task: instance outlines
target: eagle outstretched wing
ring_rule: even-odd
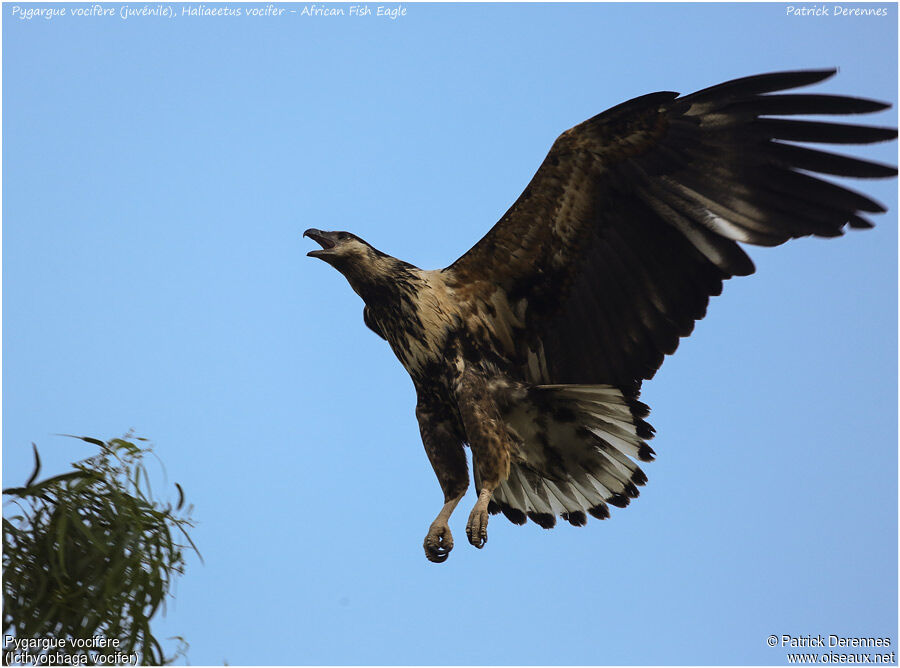
[[[837,70],[771,73],[734,80],[685,96],[670,92],[651,93],[616,106],[567,131],[558,138],[525,191],[486,236],[444,272],[458,293],[484,308],[488,319],[506,318],[505,329],[512,331],[510,359],[524,382],[539,384],[606,384],[635,388],[654,373],[705,313],[709,297],[721,293],[723,279],[754,272],[753,263],[736,242],[772,246],[800,236],[839,236],[843,227],[872,227],[861,213],[885,211],[884,207],[866,196],[811,175],[815,173],[858,178],[888,177],[898,173],[893,167],[797,145],[793,142],[864,144],[896,138],[895,129],[778,118],[782,116],[868,113],[888,108],[887,104],[858,98],[816,94],[772,94],[825,80]],[[509,307],[500,314],[494,306],[499,289]]]

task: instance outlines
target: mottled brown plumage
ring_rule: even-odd
[[[646,406],[638,400],[639,389],[705,313],[709,297],[721,293],[723,280],[755,271],[738,242],[770,247],[801,236],[839,236],[844,227],[872,227],[861,214],[885,209],[866,196],[812,176],[809,172],[864,178],[895,176],[893,167],[803,147],[787,142],[868,143],[896,138],[895,129],[771,118],[775,115],[868,113],[886,108],[882,103],[841,96],[778,93],[826,79],[834,71],[779,72],[740,79],[684,96],[669,92],[653,93],[619,105],[561,134],[522,195],[481,241],[444,271],[424,271],[384,254],[350,233],[306,230],[323,248],[311,253],[338,268],[365,302],[364,323],[388,342],[413,379],[419,397],[416,412],[425,448],[444,493],[444,505],[424,539],[427,558],[443,562],[453,545],[448,519],[469,485],[463,443],[471,446],[478,499],[466,525],[470,543],[483,547],[489,513],[503,512],[516,525],[530,520],[548,529],[561,517],[576,527],[609,516],[609,505],[625,507],[648,479],[635,462],[653,460]]]

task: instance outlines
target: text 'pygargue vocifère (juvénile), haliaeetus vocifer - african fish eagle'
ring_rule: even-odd
[[[724,279],[751,274],[755,267],[738,242],[770,247],[802,236],[839,237],[844,227],[868,228],[873,225],[861,214],[884,212],[884,207],[868,197],[812,175],[875,178],[897,175],[893,167],[802,146],[795,142],[863,144],[895,139],[896,129],[783,118],[796,115],[857,114],[882,110],[889,105],[867,99],[821,94],[781,93],[827,79],[835,70],[771,73],[734,80],[685,96],[664,91],[639,97],[599,114],[560,135],[525,190],[495,226],[469,251],[444,270],[425,271],[381,252],[351,233],[308,230],[304,233],[323,247],[309,253],[338,269],[364,301],[364,322],[388,343],[411,376],[417,392],[416,414],[425,448],[446,500],[423,541],[428,560],[445,561],[453,545],[448,519],[469,486],[464,444],[471,446],[477,500],[465,527],[470,544],[484,546],[489,514],[503,513],[512,523],[554,527],[557,515],[577,526],[610,516],[608,506],[625,507],[648,479],[636,463],[654,459],[647,406],[638,400],[639,390],[704,315],[710,296],[721,294]]]

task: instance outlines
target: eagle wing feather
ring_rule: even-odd
[[[896,175],[894,167],[788,143],[794,141],[825,143],[872,143],[897,137],[895,129],[775,118],[769,115],[870,113],[887,108],[885,103],[843,96],[774,93],[819,82],[833,75],[835,70],[774,73],[737,79],[684,96],[671,92],[654,93],[625,102],[566,131],[557,140],[524,192],[490,231],[476,245],[444,271],[450,285],[488,318],[508,317],[504,325],[515,332],[510,369],[524,383],[605,384],[638,388],[642,379],[649,379],[706,312],[709,297],[721,293],[723,279],[753,273],[753,263],[736,242],[772,246],[800,236],[840,236],[843,226],[871,227],[861,214],[883,212],[885,207],[868,197],[807,173],[870,178]],[[498,289],[509,303],[504,316],[495,307]]]

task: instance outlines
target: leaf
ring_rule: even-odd
[[[18,496],[39,496],[37,492],[62,482],[79,478],[83,478],[91,474],[81,471],[75,471],[59,475],[31,486],[15,488],[7,488],[1,493]]]
[[[141,449],[132,443],[122,439],[117,439],[109,440],[109,445],[111,446],[116,450],[125,450],[130,455],[138,455],[141,451]]]
[[[35,461],[35,468],[31,476],[28,480],[25,485],[26,488],[31,486],[31,485],[37,477],[40,471],[41,467],[41,462],[36,445],[33,441],[32,443],[33,450]]]
[[[78,436],[70,434],[59,433],[55,435],[73,438],[79,440],[95,445],[102,447],[106,445],[103,441],[95,438],[82,436]]]
[[[192,539],[185,529],[179,524],[178,527],[179,529],[190,544],[191,547],[200,559],[201,563],[205,563],[202,555]]]

